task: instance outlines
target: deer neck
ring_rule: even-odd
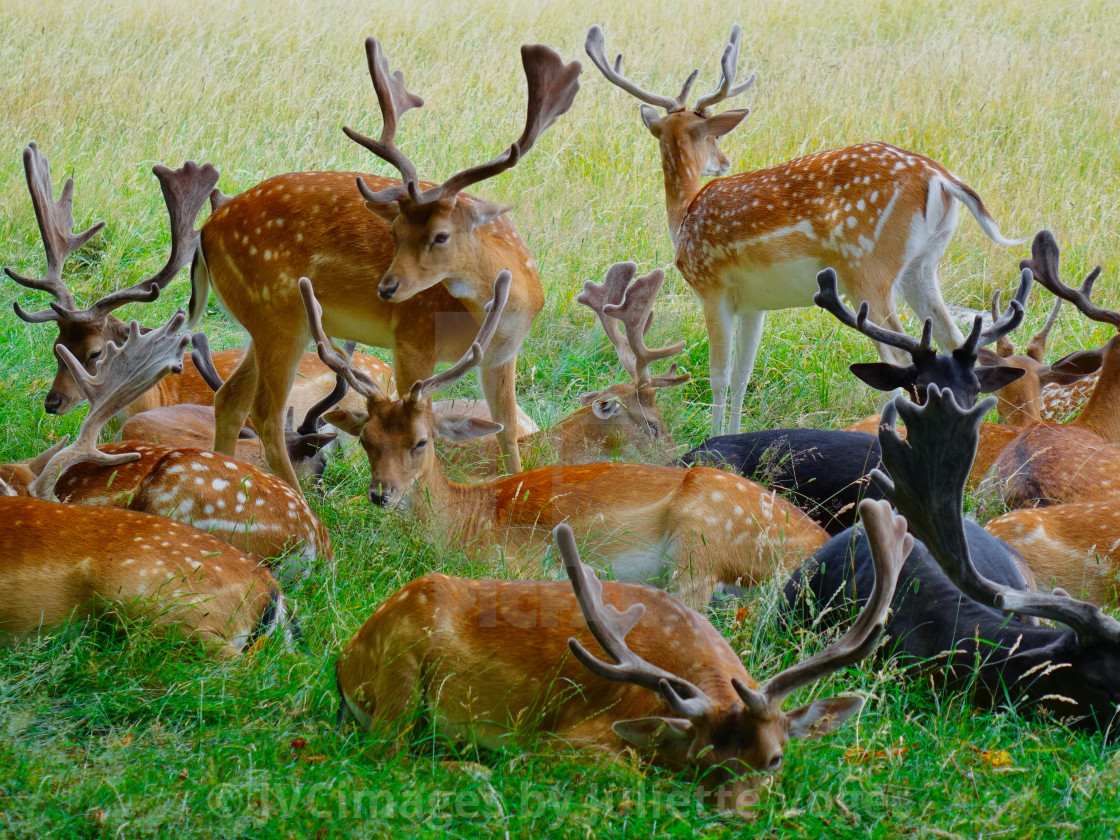
[[[1069,424],[1084,428],[1111,442],[1120,443],[1120,335],[1114,337],[1107,343],[1098,381],[1081,413]]]
[[[669,227],[674,247],[678,242],[679,232],[693,202],[701,188],[701,166],[695,159],[695,155],[679,141],[669,138],[664,138],[661,143],[661,158],[666,198],[666,207]]]
[[[432,455],[429,459],[409,492],[409,505],[413,513],[426,527],[434,529],[443,537],[462,541],[470,539],[488,528],[493,517],[493,495],[485,484],[479,485],[460,484],[449,480]]]

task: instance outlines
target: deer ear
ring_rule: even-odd
[[[365,201],[365,207],[370,211],[391,224],[400,214],[400,207],[398,201],[382,202],[377,202]]]
[[[661,129],[660,116],[657,110],[646,104],[642,104],[639,109],[642,122],[655,137],[660,137]]]
[[[980,348],[977,352],[977,360],[980,365],[985,366],[995,366],[1003,364],[1003,357],[988,348]]]
[[[477,228],[488,224],[504,213],[508,212],[511,208],[485,199],[477,198],[472,198],[467,213],[471,228]]]
[[[504,428],[502,424],[491,421],[463,415],[439,415],[436,419],[436,432],[440,437],[453,442],[460,442],[500,432]]]
[[[648,717],[617,721],[611,725],[612,731],[625,741],[640,748],[655,749],[673,746],[683,747],[688,745],[695,738],[692,723],[686,719],[658,717]]]
[[[368,412],[357,412],[345,409],[337,409],[324,413],[323,420],[353,437],[359,437],[369,418]]]
[[[750,112],[749,108],[728,111],[705,118],[702,124],[702,134],[710,136],[720,137],[735,129]]]
[[[604,421],[620,415],[623,411],[622,405],[614,398],[597,398],[590,400],[590,406],[593,413],[597,418]]]
[[[978,367],[973,371],[980,382],[980,393],[993,393],[1016,381],[1027,373],[1024,369],[1003,365]]]
[[[789,725],[788,733],[790,738],[815,739],[835,731],[861,710],[864,704],[864,698],[857,696],[844,696],[814,701],[787,714]]]
[[[912,373],[909,367],[904,367],[882,362],[875,363],[858,363],[850,365],[849,369],[853,375],[871,387],[888,393],[896,388],[908,388],[912,383]]]
[[[1086,350],[1073,352],[1053,363],[1043,378],[1043,383],[1057,382],[1063,384],[1069,384],[1092,374],[1099,370],[1103,362],[1103,347],[1095,350]]]

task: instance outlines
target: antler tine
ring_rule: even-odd
[[[871,476],[909,522],[911,532],[924,543],[943,570],[968,597],[997,609],[1059,621],[1071,627],[1080,637],[1120,641],[1120,624],[1092,605],[1063,595],[1016,592],[981,575],[970,558],[962,517],[964,488],[979,439],[979,423],[997,399],[989,396],[970,410],[959,408],[951,392],[931,385],[927,392],[927,403],[921,407],[897,397],[883,408],[879,431],[882,460],[890,475],[877,470]],[[905,442],[896,433],[895,422],[900,413],[908,429]]]
[[[335,350],[322,325],[322,309],[315,296],[312,284],[309,278],[301,277],[298,284],[307,314],[307,319],[312,338],[316,345],[318,355],[325,365],[341,377],[359,393],[368,399],[383,399],[385,395],[376,383],[362,371],[354,367]]]
[[[759,691],[752,691],[741,683],[734,685],[745,701],[755,709],[762,698],[771,709],[778,709],[789,694],[867,656],[876,646],[895,592],[898,577],[914,545],[914,539],[907,532],[907,520],[892,511],[889,502],[864,499],[858,507],[872,555],[875,574],[873,589],[863,609],[853,624],[843,636],[823,651],[782,671],[765,683]],[[755,695],[751,701],[746,698]]]
[[[669,346],[658,348],[649,348],[643,340],[652,323],[654,303],[664,281],[664,271],[659,268],[646,275],[633,279],[626,288],[622,301],[618,303],[608,303],[602,307],[605,315],[620,320],[626,327],[626,338],[635,359],[634,380],[640,384],[648,384],[650,380],[650,366],[653,362],[679,353],[687,344],[683,340]]]
[[[630,345],[622,334],[616,320],[603,311],[608,304],[620,304],[625,298],[627,286],[638,270],[636,263],[628,261],[616,263],[609,267],[600,285],[591,280],[586,280],[582,291],[577,297],[577,301],[595,312],[624,369],[637,382],[637,361]]]
[[[1014,347],[1011,341],[1005,335],[996,340],[997,354],[1001,357],[1005,358],[1014,354]],[[993,294],[990,307],[991,315],[993,323],[999,320],[1000,316],[1000,302],[1002,294],[1002,290],[996,289]]]
[[[732,26],[730,38],[721,55],[721,79],[716,88],[710,93],[700,98],[697,102],[694,111],[703,112],[707,109],[725,100],[739,95],[751,87],[757,78],[753,72],[742,84],[734,87],[740,49],[741,27],[738,23]]]
[[[1031,268],[1040,284],[1054,295],[1071,303],[1084,315],[1091,320],[1112,325],[1120,330],[1120,312],[1099,307],[1091,302],[1092,287],[1103,270],[1099,264],[1086,277],[1078,289],[1073,289],[1060,280],[1060,250],[1053,233],[1043,228],[1037,235],[1032,243],[1032,258],[1020,260],[1020,267]]]
[[[1050,333],[1058,319],[1063,302],[1062,298],[1056,298],[1055,303],[1043,327],[1029,341],[1026,350],[1026,355],[1038,362],[1044,362],[1047,342]]]
[[[41,499],[51,499],[58,479],[67,468],[78,462],[93,461],[109,465],[117,465],[135,460],[140,457],[137,453],[106,454],[97,449],[97,438],[106,421],[149,389],[170,372],[181,372],[183,353],[190,340],[189,334],[180,332],[186,320],[186,313],[179,309],[167,323],[157,329],[141,334],[137,321],[131,321],[128,338],[119,348],[114,342],[107,343],[102,358],[97,364],[95,375],[91,376],[67,348],[60,344],[55,346],[55,352],[68,369],[89,401],[90,409],[73,444],[57,452],[47,463],[30,488],[31,495]]]
[[[191,337],[192,350],[191,357],[196,369],[203,380],[214,392],[218,391],[224,383],[214,364],[210,346],[207,335],[201,331],[196,331]]]
[[[47,260],[47,272],[42,278],[29,278],[7,267],[3,270],[14,281],[24,287],[50,293],[60,305],[72,309],[74,305],[73,297],[62,280],[63,267],[68,257],[83,246],[105,226],[105,222],[99,222],[77,234],[73,234],[73,178],[67,178],[59,198],[55,201],[48,161],[40,152],[36,143],[32,142],[24,149],[23,160],[27,183]],[[53,308],[32,313],[27,312],[17,303],[13,304],[17,316],[30,323],[40,323],[58,319],[59,315]]]
[[[613,65],[608,61],[605,45],[605,37],[600,26],[596,24],[589,29],[585,42],[585,51],[607,80],[638,99],[650,105],[672,112],[685,108],[683,98],[691,84],[687,83],[680,100],[666,96],[655,94],[639,86],[621,74],[622,54],[618,55]]]
[[[559,53],[542,43],[521,46],[521,55],[528,88],[527,113],[525,127],[520,137],[502,154],[493,160],[461,171],[437,186],[425,191],[421,196],[424,201],[453,197],[469,186],[494,176],[514,166],[533,146],[538,138],[561,116],[569,110],[579,89],[579,78],[582,68],[578,60],[565,64]]]
[[[494,296],[486,307],[486,314],[475,340],[465,354],[451,367],[440,373],[414,383],[410,389],[409,398],[413,403],[418,403],[428,398],[437,391],[452,384],[460,379],[471,369],[480,363],[494,335],[503,310],[508,299],[512,276],[508,270],[502,270],[496,278],[494,286]]]
[[[711,713],[714,707],[709,697],[694,684],[646,661],[636,654],[626,645],[625,638],[646,612],[644,604],[636,603],[622,611],[602,601],[602,584],[591,568],[582,563],[571,528],[566,524],[559,524],[554,531],[554,539],[562,557],[578,603],[591,633],[602,649],[619,664],[606,663],[593,656],[576,638],[569,638],[568,645],[576,659],[591,672],[605,679],[618,682],[629,682],[661,694],[677,714],[690,719],[701,718]]]
[[[303,420],[296,431],[299,435],[308,435],[316,433],[322,425],[322,415],[340,402],[345,396],[349,389],[349,385],[345,378],[337,374],[335,384],[331,391],[309,408]],[[356,342],[351,340],[346,342],[343,347],[343,354],[348,360],[352,360],[356,347]]]
[[[343,132],[352,140],[392,165],[402,174],[402,184],[377,192],[370,191],[362,179],[358,178],[358,187],[367,200],[379,203],[395,200],[407,191],[415,193],[418,183],[417,171],[413,163],[394,143],[399,118],[409,110],[423,106],[424,100],[406,89],[403,71],[392,71],[380,41],[372,36],[365,40],[367,64],[382,115],[383,125],[380,137],[377,141],[348,127],[343,127]]]
[[[1014,296],[1009,302],[1008,307],[989,329],[982,330],[982,319],[977,317],[971,332],[959,349],[974,355],[979,348],[986,346],[1006,336],[1020,325],[1024,317],[1026,304],[1033,282],[1033,272],[1028,268],[1022,268],[1019,285]]]
[[[926,340],[929,329],[928,323],[923,329],[923,338],[920,342],[908,335],[885,329],[868,320],[869,305],[866,301],[862,302],[858,314],[854,313],[840,299],[836,272],[829,267],[817,273],[818,292],[814,294],[813,300],[816,305],[832,314],[841,322],[877,342],[898,348],[914,355],[932,352],[931,343]]]

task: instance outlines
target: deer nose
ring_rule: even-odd
[[[63,400],[61,395],[56,392],[52,391],[46,395],[44,402],[44,407],[47,413],[54,415],[59,414]]]
[[[388,506],[390,498],[389,494],[380,492],[380,486],[377,489],[371,488],[368,493],[368,497],[371,503],[376,506],[383,507]]]
[[[393,297],[400,285],[400,278],[394,275],[386,275],[381,281],[378,288],[378,293],[381,298],[385,300],[389,300]]]

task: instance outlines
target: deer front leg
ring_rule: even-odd
[[[742,408],[746,390],[751,377],[765,322],[766,311],[753,311],[740,314],[735,340],[734,359],[731,375],[730,415],[728,425],[728,432],[734,434],[741,430]]]
[[[216,393],[214,399],[215,433],[213,444],[214,451],[234,456],[237,439],[247,417],[254,398],[257,380],[257,370],[254,346],[251,340],[241,361],[235,371]]]
[[[518,442],[518,408],[516,400],[516,355],[499,366],[479,368],[483,390],[493,421],[503,424],[504,429],[497,435],[501,456],[500,471],[507,471],[512,474],[522,471]]]
[[[703,312],[709,337],[709,372],[713,403],[711,429],[712,435],[722,434],[730,374],[732,333],[734,318],[725,297],[702,298]]]
[[[289,458],[285,438],[283,421],[287,399],[305,340],[305,334],[301,333],[292,341],[269,345],[267,353],[257,344],[258,367],[257,381],[251,414],[271,471],[290,485],[302,495],[302,490]]]

